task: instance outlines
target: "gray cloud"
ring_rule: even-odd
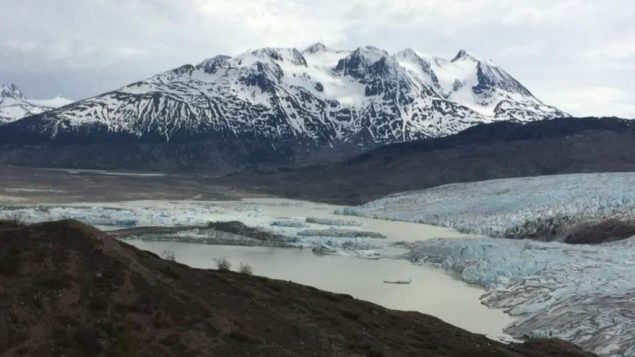
[[[41,98],[61,95],[76,99],[94,95],[186,63],[194,63],[221,53],[233,55],[251,48],[270,46],[301,48],[318,40],[332,47],[351,48],[370,43],[394,52],[409,46],[424,53],[450,57],[461,47],[480,57],[492,59],[525,84],[542,100],[577,115],[614,115],[635,117],[635,82],[631,78],[635,72],[635,3],[618,0],[595,1],[589,0],[530,0],[521,2],[504,0],[349,0],[231,0],[0,0],[0,82],[16,82],[30,97]]]

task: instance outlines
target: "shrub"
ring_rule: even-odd
[[[9,220],[12,225],[16,227],[24,225],[24,220],[22,215],[23,214],[15,212],[10,218],[10,220]]]
[[[134,322],[127,320],[123,326],[119,328],[115,337],[115,355],[119,356],[123,356],[132,357],[142,356],[142,342],[135,330],[135,326]]]
[[[216,259],[216,265],[218,270],[223,271],[228,271],[231,269],[231,265],[229,261],[225,258],[220,258],[222,259]]]
[[[239,272],[243,274],[251,275],[253,274],[253,270],[251,266],[250,265],[241,263],[240,265]]]
[[[161,253],[161,257],[166,260],[174,262],[176,261],[175,253],[173,251],[165,250]]]

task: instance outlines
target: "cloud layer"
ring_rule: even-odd
[[[303,48],[313,42],[321,41],[334,48],[354,48],[368,43],[394,52],[409,47],[421,52],[448,57],[463,48],[481,57],[492,59],[512,74],[544,101],[576,115],[614,115],[635,118],[635,3],[619,0],[592,1],[578,0],[530,0],[521,2],[504,0],[320,0],[55,0],[0,0],[0,82],[16,82],[31,97],[50,97],[60,95],[77,99],[94,95],[186,63],[195,63],[220,53],[232,55],[254,48],[267,46]]]

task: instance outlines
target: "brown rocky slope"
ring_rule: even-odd
[[[118,241],[94,228],[75,221],[61,221],[23,226],[5,223],[0,229],[0,355],[126,356],[157,355],[227,356],[231,355],[252,356],[382,356],[411,355],[424,356],[589,356],[570,344],[552,340],[536,341],[524,344],[505,345],[454,327],[436,318],[418,313],[394,311],[344,295],[330,293],[292,283],[230,272],[194,269],[166,260]]]

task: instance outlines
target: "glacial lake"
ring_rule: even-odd
[[[253,268],[254,274],[282,280],[287,280],[332,292],[343,293],[393,309],[420,312],[433,315],[449,323],[473,332],[484,334],[492,338],[507,341],[512,339],[501,331],[514,320],[501,310],[488,308],[479,302],[479,297],[484,293],[482,289],[469,285],[440,269],[429,266],[415,265],[405,260],[393,259],[368,260],[345,256],[327,255],[316,255],[309,249],[229,246],[208,245],[192,243],[164,242],[155,242],[135,240],[126,241],[139,248],[159,254],[166,250],[174,252],[177,261],[195,268],[216,268],[215,259],[226,258],[232,265],[232,269],[237,269],[240,263],[247,263]],[[411,285],[385,284],[383,280],[407,280],[411,279]]]
[[[160,255],[164,251],[173,251],[179,262],[197,268],[215,268],[215,259],[227,258],[236,270],[241,262],[249,264],[257,275],[294,282],[337,293],[343,293],[393,309],[421,312],[435,316],[449,323],[470,331],[505,341],[512,340],[502,329],[515,320],[500,309],[490,309],[480,303],[480,296],[485,292],[482,288],[469,285],[442,269],[429,265],[416,265],[404,259],[396,259],[407,250],[393,244],[399,242],[410,242],[438,238],[480,238],[460,233],[452,229],[423,224],[338,215],[334,213],[340,206],[303,201],[273,198],[262,198],[233,201],[160,200],[101,202],[81,202],[65,204],[13,205],[0,210],[0,215],[10,217],[17,213],[28,222],[36,222],[72,218],[107,230],[127,227],[128,222],[134,222],[134,226],[180,226],[205,225],[209,222],[224,221],[239,221],[251,227],[256,227],[292,237],[298,237],[305,249],[211,245],[173,241],[125,240],[133,245]],[[356,221],[356,226],[338,228],[376,232],[384,235],[386,239],[300,237],[298,232],[305,229],[329,229],[329,225],[308,223],[309,218]],[[315,255],[310,248],[323,242],[334,244],[340,255]],[[384,258],[376,260],[363,259],[355,256],[359,249],[375,253]],[[272,223],[281,220],[299,222],[305,225],[299,228],[277,226]],[[384,284],[384,280],[410,280],[410,285]],[[352,250],[345,249],[341,242],[351,242],[357,244]]]

